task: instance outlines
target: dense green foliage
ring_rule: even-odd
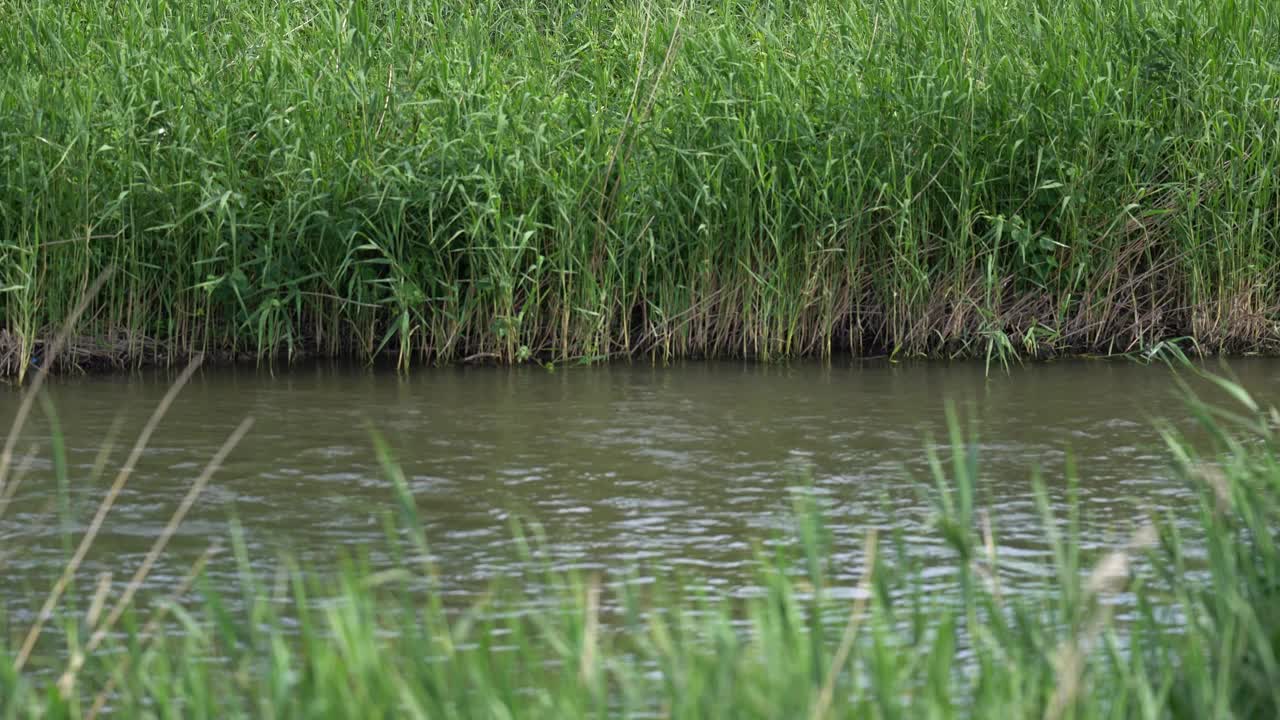
[[[1280,714],[1280,543],[1280,413],[1261,410],[1234,386],[1223,384],[1241,402],[1233,414],[1191,402],[1203,425],[1198,452],[1186,441],[1166,432],[1172,469],[1198,490],[1199,503],[1133,518],[1134,536],[1101,556],[1085,556],[1079,534],[1080,503],[1055,518],[1044,488],[1038,490],[1048,556],[1040,580],[1013,573],[999,554],[999,527],[984,522],[973,439],[953,431],[951,460],[933,453],[937,547],[871,533],[860,550],[862,580],[854,587],[832,583],[834,559],[849,549],[835,547],[817,506],[803,499],[796,515],[797,542],[773,554],[761,553],[755,594],[739,600],[690,593],[677,582],[630,583],[625,573],[605,577],[558,571],[538,562],[538,542],[516,542],[531,575],[497,582],[473,608],[445,608],[408,486],[392,461],[385,463],[399,502],[388,532],[392,569],[374,570],[356,559],[334,572],[283,561],[275,573],[232,538],[241,571],[238,585],[178,582],[169,596],[134,603],[102,590],[63,594],[52,617],[58,631],[35,643],[25,623],[11,622],[0,638],[0,717],[95,717],[99,703],[120,717],[549,718],[650,717],[687,718],[1263,718]]]
[[[1266,0],[859,0],[659,2],[503,0],[198,0],[0,0],[0,362],[9,373],[24,367],[95,276],[110,266],[116,273],[81,325],[69,359],[164,359],[201,351],[248,353],[397,354],[402,360],[593,358],[621,353],[769,355],[881,351],[944,354],[1133,350],[1192,335],[1204,351],[1268,349],[1277,338],[1280,201],[1280,8]]]

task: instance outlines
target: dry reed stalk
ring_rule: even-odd
[[[45,624],[52,616],[54,609],[96,538],[106,517],[131,475],[149,442],[153,433],[181,390],[194,374],[201,362],[198,358],[187,366],[171,386],[154,411],[141,432],[132,450],[101,503],[78,547],[51,591],[28,632],[14,660],[14,672],[20,672],[31,654]]]
[[[857,587],[858,591],[838,648],[821,689],[816,699],[810,716],[810,720],[818,720],[827,717],[833,700],[835,685],[854,646],[863,620],[873,578],[877,553],[877,532],[873,529],[867,532],[865,543],[866,551],[862,576]]]
[[[593,575],[586,596],[586,619],[583,636],[583,645],[579,671],[580,681],[589,684],[595,680],[595,663],[598,653],[601,583],[598,575]]]
[[[35,377],[25,393],[14,417],[3,447],[0,451],[0,493],[4,490],[15,447],[39,392],[50,372],[53,362],[70,336],[72,330],[92,300],[100,291],[113,272],[109,268],[100,274],[75,307],[50,345],[46,347],[43,361]]]
[[[191,586],[200,575],[210,558],[220,550],[220,546],[216,544],[209,546],[201,555],[183,578],[170,594],[167,602],[161,604],[141,631],[140,637],[149,641],[148,648],[154,642],[160,624],[167,615],[170,607],[177,605],[179,600],[189,591]],[[125,672],[134,659],[134,655],[127,655],[115,668],[116,672],[96,696],[94,702],[86,716],[86,720],[94,720],[104,708],[108,698],[114,690],[120,673]]]
[[[230,452],[238,445],[253,424],[253,418],[247,418],[239,424],[214,455],[194,482],[157,538],[103,622],[95,630],[82,652],[75,655],[60,681],[64,696],[68,694],[76,676],[88,655],[97,649],[125,611],[176,531],[217,470],[222,466]]]
[[[1110,606],[1099,605],[1094,607],[1082,632],[1075,633],[1060,645],[1055,654],[1056,683],[1044,715],[1045,720],[1061,720],[1068,712],[1082,689],[1085,664],[1094,644],[1109,622]],[[1147,523],[1136,532],[1124,546],[1107,554],[1098,563],[1085,584],[1086,598],[1091,602],[1097,602],[1123,589],[1129,578],[1132,554],[1156,545],[1157,533],[1155,526]]]

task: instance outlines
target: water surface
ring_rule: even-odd
[[[950,402],[979,428],[982,500],[993,510],[1008,566],[1031,577],[1044,570],[1040,526],[1032,495],[1032,469],[1040,468],[1056,502],[1064,500],[1063,467],[1069,453],[1078,461],[1087,543],[1100,546],[1127,535],[1150,509],[1188,505],[1192,495],[1170,472],[1151,418],[1162,417],[1189,426],[1170,370],[1130,363],[1075,360],[1023,366],[987,377],[981,364],[765,365],[713,363],[658,367],[642,364],[565,369],[467,367],[419,370],[407,375],[317,364],[277,374],[236,368],[200,371],[165,418],[111,514],[81,574],[87,586],[98,573],[110,570],[119,584],[132,572],[203,465],[243,417],[257,422],[206,491],[147,584],[158,591],[170,587],[211,541],[227,538],[230,517],[242,524],[251,559],[266,569],[286,547],[314,567],[326,567],[341,553],[379,552],[385,546],[383,517],[394,508],[391,487],[372,450],[371,427],[384,434],[409,480],[447,591],[462,596],[515,568],[509,523],[514,516],[538,522],[547,532],[547,551],[559,566],[603,571],[641,564],[647,574],[680,572],[733,594],[750,590],[752,542],[779,537],[789,525],[795,490],[809,486],[823,500],[850,583],[857,573],[858,544],[870,527],[901,530],[910,541],[929,542],[925,441],[946,438],[945,409]],[[48,417],[32,422],[19,448],[35,450],[29,470],[0,521],[0,600],[12,616],[29,612],[30,598],[45,592],[67,558],[64,529],[77,537],[174,373],[154,372],[127,376],[58,378],[48,388],[65,439],[71,501],[60,516]],[[1231,368],[1261,400],[1273,400],[1280,363],[1240,359]],[[0,388],[0,421],[11,415],[19,395]],[[235,571],[226,561],[212,567],[214,578]],[[106,475],[93,475],[105,457]]]

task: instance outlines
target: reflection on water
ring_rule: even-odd
[[[1057,502],[1065,496],[1061,473],[1069,452],[1079,462],[1083,520],[1090,542],[1104,544],[1130,532],[1143,508],[1187,504],[1189,493],[1169,475],[1151,417],[1180,418],[1181,403],[1169,369],[1119,362],[1065,361],[1027,366],[986,378],[981,364],[762,365],[718,363],[655,367],[643,364],[557,370],[485,368],[425,369],[406,377],[357,368],[303,367],[279,375],[245,370],[203,370],[166,417],[119,501],[82,572],[85,579],[110,569],[121,583],[135,567],[202,466],[241,419],[251,415],[258,421],[193,510],[149,584],[170,588],[211,540],[225,537],[231,516],[244,526],[251,557],[269,564],[282,546],[313,562],[383,545],[382,517],[392,509],[392,492],[371,449],[370,427],[383,432],[407,475],[448,588],[460,594],[512,569],[510,522],[514,516],[534,520],[546,530],[549,553],[563,566],[604,570],[641,563],[652,572],[681,571],[732,592],[743,592],[755,540],[769,540],[790,525],[794,489],[811,486],[824,502],[837,544],[837,570],[853,583],[857,548],[869,527],[900,530],[910,542],[930,535],[922,482],[928,478],[925,438],[946,438],[945,408],[949,402],[980,428],[981,498],[997,520],[1005,569],[1032,576],[1044,571],[1030,471],[1039,466]],[[71,481],[71,528],[79,534],[171,376],[160,372],[134,377],[59,378],[49,387],[66,439]],[[21,449],[42,443],[0,525],[0,582],[11,613],[25,611],[25,598],[46,590],[65,559],[47,419],[30,426]],[[1241,359],[1231,369],[1264,401],[1280,376],[1280,363]],[[10,415],[18,394],[0,389],[0,422]],[[105,443],[111,446],[107,476],[91,477]],[[943,583],[949,570],[941,563],[935,571]],[[233,572],[226,562],[211,572]]]

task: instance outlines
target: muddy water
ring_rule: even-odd
[[[982,500],[993,510],[1008,566],[1031,577],[1044,569],[1040,525],[1032,497],[1032,469],[1040,468],[1057,503],[1064,499],[1063,465],[1069,454],[1078,462],[1088,542],[1102,545],[1130,532],[1144,509],[1190,503],[1188,489],[1172,478],[1151,420],[1158,416],[1184,424],[1181,400],[1169,369],[1121,362],[1068,361],[1030,365],[986,377],[982,365],[862,363],[844,366],[712,363],[661,367],[630,365],[556,370],[479,368],[424,369],[405,377],[360,368],[304,367],[281,373],[211,369],[197,375],[159,426],[80,573],[87,588],[105,570],[121,584],[134,569],[205,462],[244,417],[257,422],[206,490],[147,583],[156,591],[172,586],[206,546],[227,536],[230,518],[242,525],[251,561],[270,567],[283,547],[318,568],[344,552],[378,554],[385,547],[383,517],[394,508],[391,487],[372,450],[371,427],[384,434],[408,478],[447,589],[462,596],[515,568],[509,523],[514,516],[537,521],[547,532],[547,551],[559,565],[604,571],[639,564],[648,573],[678,572],[731,593],[748,591],[753,541],[775,538],[789,526],[794,491],[809,486],[824,502],[839,547],[852,554],[869,527],[900,529],[909,541],[931,542],[922,481],[927,480],[926,439],[945,439],[948,402],[979,428]],[[12,503],[0,518],[0,600],[12,618],[30,612],[30,598],[45,592],[68,556],[64,536],[78,538],[141,428],[169,385],[171,372],[140,375],[57,379],[49,392],[66,447],[67,493],[59,494],[49,416],[42,415],[25,431],[19,454],[34,450]],[[1280,362],[1239,360],[1231,368],[1261,400],[1275,400]],[[7,421],[18,401],[16,390],[0,387],[0,420]],[[214,579],[235,571],[230,562],[213,563]]]

